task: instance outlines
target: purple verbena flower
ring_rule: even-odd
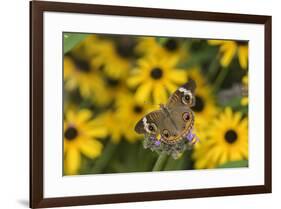
[[[195,136],[196,135],[191,132],[189,132],[187,136],[186,135],[186,139],[189,141],[193,141],[192,140]]]
[[[162,143],[161,142],[157,140],[156,142],[155,140],[155,145],[158,146]]]

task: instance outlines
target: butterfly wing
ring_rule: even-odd
[[[195,95],[196,84],[194,80],[190,79],[187,83],[183,85],[179,88],[169,97],[166,107],[170,109],[173,108],[181,106],[191,107],[195,105],[195,98],[194,93]]]
[[[195,81],[189,80],[188,82],[179,88],[172,94],[168,100],[167,104],[165,107],[167,110],[167,114],[168,116],[166,120],[164,120],[164,130],[165,128],[170,135],[167,137],[163,137],[163,140],[167,143],[174,143],[179,140],[193,128],[194,120],[194,115],[191,108],[195,103],[195,99],[194,92],[195,94],[196,85]]]
[[[163,120],[165,117],[164,113],[160,110],[157,110],[149,113],[140,120],[135,126],[135,131],[140,134],[145,134],[145,133],[153,135],[158,135],[160,132],[161,127],[163,122]]]

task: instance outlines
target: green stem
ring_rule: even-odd
[[[167,162],[168,155],[164,153],[161,153],[158,157],[157,161],[156,161],[152,170],[153,171],[161,171],[164,167],[166,160]]]
[[[109,141],[106,145],[101,156],[97,159],[95,163],[93,168],[91,169],[91,173],[95,174],[103,172],[103,171],[108,164],[112,157],[115,152],[115,151],[118,146],[118,144],[117,143],[113,143]]]
[[[207,76],[209,79],[210,82],[214,77],[218,70],[220,66],[219,60],[219,56],[216,56],[215,59],[212,60],[211,64],[210,64],[207,72]]]
[[[229,70],[228,69],[230,68],[224,68],[220,70],[220,72],[215,81],[214,84],[213,88],[214,92],[217,92],[220,87],[222,84],[224,80],[227,75]]]

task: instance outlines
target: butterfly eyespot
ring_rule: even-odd
[[[182,102],[185,104],[191,104],[192,98],[192,96],[190,92],[189,92],[182,97]]]
[[[183,120],[187,122],[188,121],[190,120],[190,113],[188,112],[184,112],[182,115]]]
[[[164,131],[163,129],[163,134],[162,134],[164,138],[168,138],[170,136],[169,131],[165,129]]]
[[[148,130],[153,133],[155,133],[157,129],[156,125],[153,123],[152,123],[148,125]]]

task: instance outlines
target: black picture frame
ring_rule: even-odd
[[[271,32],[271,16],[250,15],[225,13],[206,12],[145,8],[86,4],[32,1],[30,4],[30,207],[34,208],[99,204],[129,202],[160,200],[206,197],[213,196],[235,195],[265,193],[271,193],[272,187],[271,139],[272,107],[272,100],[271,61],[272,57],[271,52],[272,43]],[[174,19],[180,19],[210,21],[263,24],[265,29],[264,31],[265,37],[264,41],[265,51],[264,79],[265,83],[265,99],[264,103],[265,107],[265,121],[264,150],[265,154],[264,165],[264,185],[249,186],[199,189],[136,193],[101,195],[78,196],[70,197],[44,198],[43,193],[43,95],[43,24],[43,14],[45,11],[96,14],[100,14],[120,16],[127,16],[148,17]]]

